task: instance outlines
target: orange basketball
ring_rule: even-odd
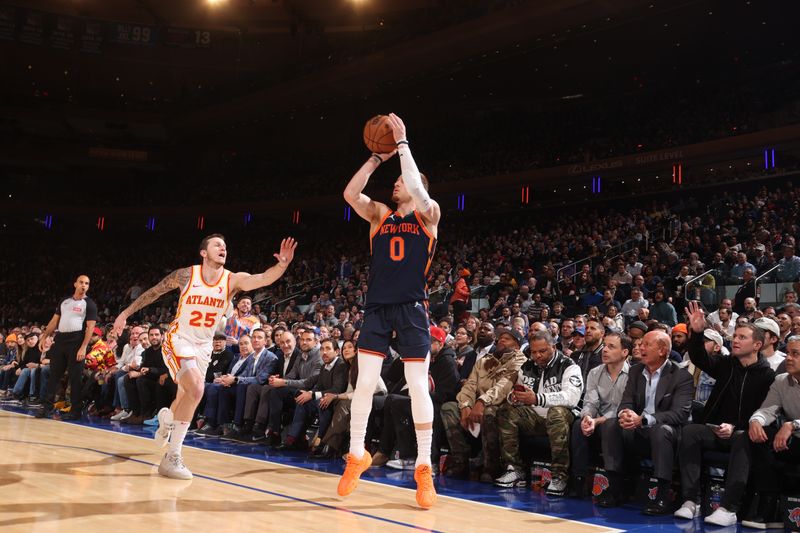
[[[396,149],[396,145],[391,128],[388,121],[388,116],[384,115],[377,115],[366,122],[363,132],[363,138],[366,146],[372,153],[389,153]]]

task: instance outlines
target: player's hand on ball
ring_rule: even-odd
[[[280,265],[285,268],[292,262],[296,248],[298,243],[292,238],[284,238],[281,244],[280,251],[274,255]]]
[[[388,121],[393,133],[394,139],[396,143],[402,140],[407,140],[406,128],[402,120],[395,113],[390,113],[388,116]]]

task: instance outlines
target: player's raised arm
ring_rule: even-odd
[[[293,259],[297,243],[292,237],[283,239],[279,252],[273,255],[278,260],[277,264],[269,268],[261,274],[251,274],[244,272],[239,272],[231,275],[231,282],[230,286],[231,292],[246,292],[270,285],[283,275]]]
[[[374,201],[363,192],[372,173],[384,162],[391,158],[396,152],[396,150],[390,153],[384,154],[372,154],[351,179],[345,189],[343,195],[348,204],[352,206],[358,215],[372,224],[377,224],[388,209],[387,205]]]
[[[185,267],[174,271],[161,280],[160,282],[143,293],[135,301],[131,303],[129,307],[122,311],[115,321],[114,326],[114,330],[118,335],[122,333],[128,318],[139,310],[149,305],[168,292],[183,287],[191,279],[191,267]]]
[[[398,147],[398,154],[400,161],[403,181],[408,192],[414,202],[416,210],[426,219],[436,225],[439,221],[441,214],[438,204],[430,197],[426,188],[423,184],[421,175],[413,158],[407,139],[406,127],[402,120],[395,113],[389,113],[388,120]]]

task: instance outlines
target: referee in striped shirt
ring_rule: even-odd
[[[41,337],[40,346],[43,341],[57,330],[54,343],[49,352],[51,373],[43,403],[43,409],[36,414],[37,418],[49,417],[53,411],[53,402],[65,370],[69,373],[71,411],[61,417],[66,420],[77,420],[81,419],[82,403],[82,373],[88,345],[97,320],[97,308],[95,302],[86,296],[90,283],[89,277],[81,274],[74,283],[75,290],[72,296],[63,299]]]

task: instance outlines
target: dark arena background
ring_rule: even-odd
[[[249,532],[293,528],[309,531],[701,531],[800,528],[800,224],[800,3],[784,0],[537,0],[0,0],[0,236],[5,245],[0,274],[0,530],[17,532],[231,528]],[[414,504],[416,436],[398,326],[384,361],[365,439],[373,460],[355,493],[345,498],[335,488],[347,460],[351,401],[361,359],[374,355],[358,350],[377,259],[371,257],[370,227],[343,192],[358,168],[375,169],[364,191],[394,219],[400,156],[378,164],[362,138],[366,121],[391,112],[406,124],[408,146],[441,211],[434,256],[425,269],[430,340],[429,390],[434,409],[431,470],[438,499],[430,510]],[[152,440],[179,391],[169,357],[182,299],[197,277],[182,279],[151,300],[146,291],[178,269],[202,262],[197,246],[212,233],[224,235],[226,269],[258,275],[277,264],[280,279],[252,290],[237,290],[216,330],[220,338],[201,355],[212,361],[182,449],[191,481],[164,474],[164,452]],[[299,243],[287,264],[281,242],[288,236]],[[269,372],[258,363],[268,350],[277,361]],[[64,314],[87,313],[71,330]],[[90,280],[86,300],[79,291],[82,275]],[[126,312],[143,293],[148,305]],[[425,236],[433,226],[416,211]]]

